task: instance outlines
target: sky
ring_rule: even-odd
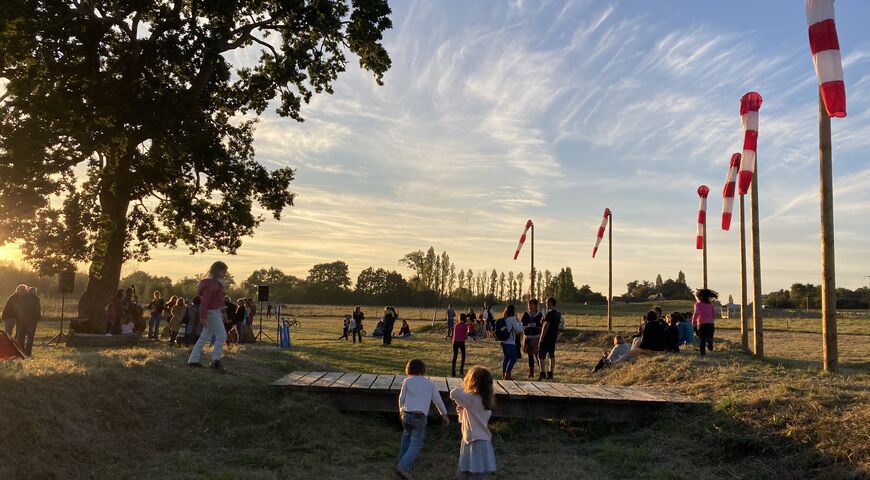
[[[156,250],[152,262],[125,266],[126,273],[139,268],[176,279],[204,271],[212,260],[225,259],[238,279],[257,268],[272,266],[302,277],[314,263],[342,259],[350,265],[352,277],[370,265],[406,271],[397,262],[406,252],[430,247],[447,251],[459,269],[529,271],[528,244],[516,262],[512,256],[526,219],[536,222],[536,267],[555,271],[570,265],[576,282],[606,292],[607,244],[591,259],[595,233],[605,206],[614,213],[614,294],[619,296],[630,279],[674,278],[681,269],[692,287],[701,282],[701,253],[694,248],[699,184],[709,185],[709,285],[725,296],[739,293],[739,236],[736,220],[730,232],[720,231],[721,193],[731,154],[743,146],[738,99],[752,89],[762,94],[758,150],[762,291],[820,280],[817,84],[809,51],[804,3],[793,0],[708,2],[693,1],[402,1],[392,1],[394,28],[386,33],[385,44],[394,64],[380,87],[353,60],[336,83],[334,95],[321,95],[303,108],[304,124],[265,113],[255,132],[256,157],[269,168],[296,167],[296,205],[286,211],[280,222],[269,219],[233,258],[218,254],[189,255],[185,248]],[[866,284],[870,269],[870,163],[870,37],[866,36],[870,1],[836,1],[837,24],[844,63],[849,117],[833,121],[837,285],[853,289]],[[237,65],[249,64],[256,54],[249,50],[229,57]]]

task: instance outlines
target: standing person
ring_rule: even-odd
[[[392,334],[395,323],[398,318],[398,315],[395,310],[392,306],[386,306],[383,321],[383,346],[391,346],[392,342]]]
[[[270,303],[268,303],[266,307],[267,319],[271,319],[272,317],[272,304]]]
[[[523,314],[522,319],[523,331],[522,352],[528,356],[529,373],[528,377],[531,382],[535,377],[535,367],[539,363],[538,354],[539,341],[543,322],[543,315],[539,310],[539,301],[535,298],[531,298],[528,303],[528,311]],[[540,372],[545,371],[542,362],[540,366]]]
[[[185,341],[186,345],[192,345],[196,343],[202,331],[203,325],[200,319],[201,298],[197,294],[192,300],[192,304],[187,309],[185,314],[187,325],[185,331]]]
[[[711,299],[718,298],[718,293],[712,290],[706,289],[698,289],[695,293],[696,301],[692,318],[692,324],[698,333],[700,348],[699,347],[700,355],[705,355],[705,348],[713,352],[713,340],[715,329],[715,314]]]
[[[469,307],[466,315],[467,321],[469,325],[469,330],[472,334],[475,341],[478,337],[477,321],[477,317],[473,308]]]
[[[243,343],[243,338],[244,326],[247,320],[247,313],[246,302],[244,298],[239,298],[237,301],[234,317],[232,319],[233,325],[236,331],[237,336],[236,343],[239,344]]]
[[[489,473],[496,471],[495,453],[491,442],[492,436],[488,426],[488,422],[492,414],[495,402],[492,375],[488,370],[482,367],[475,366],[465,375],[462,388],[456,388],[450,391],[450,398],[454,401],[461,426],[462,435],[458,468],[458,476],[460,480],[471,479],[485,479]]]
[[[354,320],[354,327],[352,331],[353,343],[357,343],[357,338],[359,338],[359,343],[362,343],[362,337],[364,314],[361,310],[361,306],[356,306],[352,315],[352,319]]]
[[[17,325],[16,340],[19,345],[23,350],[27,357],[32,356],[32,349],[38,322],[41,320],[41,304],[35,287],[30,287],[20,298],[16,305],[17,309],[16,321]]]
[[[124,290],[118,289],[111,303],[111,316],[106,317],[107,322],[105,334],[109,335],[120,332],[120,326],[123,316],[123,300]]]
[[[200,358],[203,349],[214,334],[215,340],[210,368],[223,372],[224,368],[220,361],[223,348],[227,338],[225,329],[222,322],[223,316],[225,280],[228,268],[224,262],[218,261],[210,266],[207,276],[198,284],[198,295],[201,301],[199,319],[203,326],[201,334],[194,347],[188,360],[188,365],[192,367],[201,367]]]
[[[480,318],[484,325],[484,328],[487,334],[487,336],[491,336],[494,329],[494,323],[495,323],[491,308],[488,302],[484,302]]]
[[[165,302],[161,297],[161,291],[154,291],[152,300],[149,304],[148,307],[150,314],[148,339],[158,340],[160,332],[159,328],[164,309],[165,309]]]
[[[446,338],[452,338],[453,335],[453,331],[455,323],[456,313],[453,307],[452,302],[448,307],[446,314],[447,314],[447,333]]]
[[[180,342],[177,341],[178,335],[182,321],[187,310],[187,306],[183,298],[178,297],[170,310],[170,320],[169,324],[170,330],[169,346],[177,345],[180,346]]]
[[[541,371],[539,375],[539,380],[552,380],[555,366],[555,354],[556,344],[561,323],[561,313],[556,310],[556,301],[554,297],[549,297],[546,301],[547,312],[543,319],[541,335],[539,340],[538,353],[541,365]],[[545,375],[544,366],[544,361],[549,357],[549,367]]]
[[[517,320],[515,314],[515,305],[509,304],[505,309],[501,317],[494,325],[493,333],[495,337],[501,344],[503,352],[503,362],[502,366],[503,370],[502,380],[511,380],[512,370],[518,359],[516,341],[516,334],[522,331],[522,326]]]
[[[456,363],[459,352],[461,353],[460,376],[464,376],[465,372],[464,368],[466,359],[466,343],[471,327],[467,320],[467,315],[462,313],[458,324],[454,326],[452,347],[453,351],[451,376],[456,377]]]
[[[395,468],[396,473],[403,479],[408,479],[414,462],[422,450],[426,434],[427,420],[431,404],[435,405],[441,416],[444,426],[449,424],[446,407],[437,388],[429,379],[425,377],[426,369],[425,363],[418,359],[412,359],[406,365],[405,372],[408,377],[403,381],[398,402],[403,432],[398,464]]]
[[[18,312],[17,305],[22,296],[27,293],[27,285],[23,284],[19,284],[14,291],[7,299],[2,314],[2,318],[4,321],[4,329],[6,333],[10,338],[14,338],[15,330],[17,321],[16,317]]]

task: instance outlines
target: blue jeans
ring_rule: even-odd
[[[503,363],[503,374],[510,374],[513,368],[517,361],[517,352],[516,345],[512,344],[501,343],[502,348],[504,356]]]
[[[149,323],[149,332],[148,337],[151,338],[158,339],[160,335],[159,328],[162,316],[162,311],[152,312]]]
[[[425,438],[427,425],[427,418],[424,414],[416,412],[403,412],[401,415],[402,419],[403,431],[401,447],[399,458],[399,467],[406,471],[410,471],[413,463],[419,455],[422,450]]]

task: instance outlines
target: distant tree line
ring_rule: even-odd
[[[661,274],[657,275],[655,282],[636,280],[627,283],[627,292],[622,296],[622,300],[628,302],[638,302],[647,301],[649,298],[661,295],[665,300],[694,300],[693,290],[687,284],[684,272],[679,271],[677,275],[676,279],[671,279],[663,280]]]
[[[763,304],[768,307],[782,309],[821,309],[821,285],[795,283],[788,290],[782,289],[763,295]],[[865,309],[870,308],[870,290],[866,287],[861,287],[855,290],[844,288],[837,288],[836,293],[838,309]]]

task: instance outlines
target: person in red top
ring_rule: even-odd
[[[212,336],[215,337],[210,368],[223,372],[224,368],[220,362],[222,351],[227,339],[227,333],[223,323],[223,315],[225,292],[225,283],[228,267],[224,262],[218,261],[212,264],[206,277],[198,284],[198,295],[201,301],[199,311],[200,323],[202,327],[202,332],[193,349],[188,361],[188,367],[201,367],[200,358],[203,349],[206,343],[211,341]]]
[[[713,343],[715,315],[711,299],[718,298],[718,293],[708,289],[699,289],[694,293],[697,300],[692,317],[692,325],[697,333],[699,338],[700,350],[700,355],[705,355],[705,348],[713,352]]]
[[[468,316],[464,313],[460,315],[460,322],[454,326],[453,331],[452,345],[453,347],[452,370],[452,377],[456,377],[456,363],[458,355],[461,351],[460,377],[465,375],[464,367],[466,358],[466,341],[470,332],[470,326],[468,322]]]

